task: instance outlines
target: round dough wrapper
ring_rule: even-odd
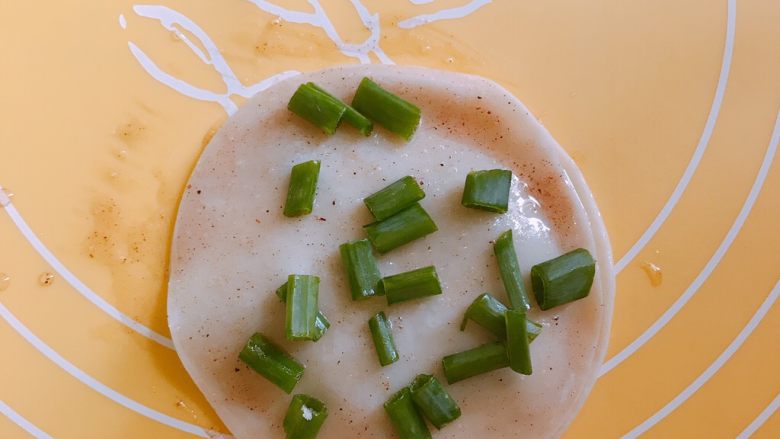
[[[275,341],[307,367],[294,393],[307,393],[327,403],[330,414],[320,433],[321,438],[387,438],[395,435],[381,404],[420,373],[434,373],[444,384],[441,357],[492,341],[492,335],[472,322],[462,333],[458,328],[466,307],[481,293],[489,292],[507,303],[493,252],[493,240],[506,229],[513,228],[518,257],[527,282],[531,266],[580,246],[589,250],[597,261],[596,278],[589,297],[542,313],[536,306],[528,315],[545,326],[531,347],[534,373],[525,377],[507,368],[445,386],[462,409],[462,417],[435,434],[437,438],[504,437],[546,438],[559,436],[577,413],[594,383],[606,349],[614,290],[610,245],[594,199],[577,167],[523,104],[496,83],[474,76],[409,67],[349,66],[308,73],[284,81],[252,97],[222,127],[202,153],[181,199],[172,246],[168,304],[169,324],[177,352],[192,378],[233,434],[239,438],[283,437],[282,421],[291,397],[240,362],[237,355],[250,335],[258,330]],[[417,178],[427,195],[420,203],[438,224],[439,231],[378,257],[381,273],[388,275],[435,264],[445,291],[441,295],[390,306],[383,297],[353,303],[338,250],[340,243],[365,238],[362,226],[372,221],[361,199],[407,174]],[[422,122],[409,143],[378,127],[366,138],[345,123],[329,137],[285,108],[290,97],[300,84],[311,80],[349,103],[360,80],[365,76],[422,108]],[[273,293],[291,273],[320,276],[320,307],[333,325],[319,342],[289,342],[284,339],[284,306]],[[509,213],[502,215],[461,207],[460,200],[466,175],[471,170],[509,168],[513,174]],[[282,215],[292,165],[316,158],[322,162],[313,214],[289,219]],[[384,368],[379,365],[367,325],[370,316],[383,309],[390,319],[401,360]]]

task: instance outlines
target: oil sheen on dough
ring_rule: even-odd
[[[284,437],[281,425],[290,397],[240,362],[236,356],[249,336],[257,330],[277,341],[307,367],[294,393],[307,393],[326,402],[330,414],[320,433],[321,438],[393,438],[393,431],[381,404],[418,373],[433,373],[442,380],[441,357],[491,341],[491,335],[473,323],[462,333],[458,326],[467,305],[485,291],[507,302],[492,251],[492,241],[503,231],[512,227],[521,267],[527,275],[532,265],[578,247],[587,247],[598,261],[597,277],[589,298],[545,312],[533,309],[530,317],[544,324],[543,332],[532,345],[533,375],[526,377],[505,369],[446,386],[463,410],[462,418],[434,434],[438,438],[505,437],[554,437],[560,435],[579,409],[593,384],[606,348],[614,286],[609,245],[599,213],[578,169],[519,101],[493,82],[470,76],[409,67],[349,66],[301,75],[287,80],[253,97],[221,128],[204,151],[183,194],[173,241],[168,305],[169,323],[177,351],[189,373],[233,434],[240,438]],[[371,221],[361,198],[408,174],[418,179],[427,195],[421,203],[440,227],[436,233],[378,257],[384,275],[435,264],[443,285],[444,294],[388,307],[383,297],[352,303],[337,245],[365,237],[361,227]],[[345,125],[330,137],[286,110],[286,102],[300,83],[312,80],[349,102],[360,79],[367,76],[422,108],[423,120],[412,141],[405,143],[378,127],[370,138]],[[320,307],[333,325],[318,343],[284,341],[284,308],[273,292],[291,273],[320,275]],[[506,167],[514,170],[509,213],[501,215],[463,208],[459,201],[468,171]],[[294,220],[281,215],[292,165],[314,159],[322,162],[314,213]],[[383,309],[391,319],[401,360],[387,367],[379,367],[367,326],[369,317]]]

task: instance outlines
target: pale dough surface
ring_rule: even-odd
[[[558,437],[576,414],[595,381],[606,348],[614,290],[610,247],[601,218],[580,172],[555,141],[519,101],[493,82],[472,76],[410,67],[348,66],[305,74],[285,81],[251,98],[217,133],[202,154],[182,198],[173,239],[168,303],[169,323],[176,349],[189,373],[233,434],[240,438],[283,437],[281,425],[290,397],[237,360],[237,355],[248,337],[258,330],[276,341],[307,367],[294,393],[306,393],[325,401],[331,414],[320,432],[320,438],[393,438],[392,428],[381,406],[385,400],[419,373],[433,373],[443,381],[441,357],[491,341],[490,334],[472,323],[464,333],[458,330],[464,310],[476,296],[486,291],[507,302],[492,251],[492,239],[512,227],[520,263],[526,277],[532,265],[578,247],[588,248],[597,260],[597,275],[590,297],[543,313],[534,307],[529,316],[545,325],[542,333],[532,345],[533,375],[526,377],[506,369],[445,386],[462,407],[463,417],[433,435],[440,438],[506,437]],[[383,297],[352,303],[338,252],[338,244],[365,237],[361,226],[371,221],[361,198],[408,174],[419,180],[427,195],[421,203],[440,227],[436,233],[378,257],[384,275],[435,264],[445,290],[442,295],[388,307]],[[364,75],[422,108],[423,119],[416,135],[406,144],[379,127],[370,138],[345,125],[329,137],[285,109],[297,85],[311,80],[348,102]],[[287,342],[283,337],[284,308],[273,292],[291,273],[320,275],[320,307],[334,325],[319,342]],[[504,167],[514,171],[509,213],[500,215],[463,208],[459,201],[468,171]],[[291,166],[313,158],[323,161],[313,214],[293,220],[281,215]],[[383,309],[391,320],[401,360],[385,369],[379,366],[367,326],[368,317]]]

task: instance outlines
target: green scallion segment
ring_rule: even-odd
[[[410,176],[406,176],[365,198],[364,202],[368,209],[377,221],[381,221],[409,207],[425,197],[425,193],[414,178]]]
[[[373,129],[373,122],[358,112],[351,106],[347,106],[347,110],[343,116],[343,120],[357,129],[362,134],[365,136],[369,136]]]
[[[260,333],[255,333],[249,339],[239,355],[240,359],[258,373],[287,393],[290,394],[303,375],[305,367],[293,358],[277,345]]]
[[[421,115],[420,108],[385,90],[366,76],[360,83],[352,101],[352,106],[360,113],[408,141],[415,132],[420,121]]]
[[[465,351],[444,357],[442,362],[444,373],[448,383],[451,384],[478,375],[509,366],[505,344],[501,342],[496,342],[487,344]]]
[[[374,257],[371,244],[368,240],[364,239],[348,243],[342,244],[339,248],[342,261],[347,273],[351,292],[351,296],[353,300],[360,300],[383,294],[381,286],[381,275]]]
[[[364,135],[368,137],[371,133],[373,128],[373,122],[361,114],[356,110],[317,85],[309,81],[306,85],[310,86],[336,100],[342,103],[347,107],[342,117],[343,120],[357,129]]]
[[[283,421],[283,427],[287,439],[315,439],[320,429],[329,414],[326,405],[320,400],[304,394],[297,394],[293,396]]]
[[[315,320],[315,330],[314,335],[312,339],[315,342],[319,340],[330,327],[331,325],[329,321],[325,315],[320,311],[318,311]]]
[[[275,293],[280,300],[284,303],[286,303],[287,297],[287,282],[283,283],[279,288],[278,287]]]
[[[318,177],[320,169],[320,161],[313,160],[292,166],[291,174],[287,197],[283,212],[286,217],[295,217],[312,213],[313,204],[315,199]]]
[[[439,429],[461,416],[461,410],[457,404],[446,391],[438,380],[431,375],[423,374],[419,374],[410,385],[410,389],[413,401],[427,419],[438,429]]]
[[[530,302],[525,290],[525,288],[513,242],[512,230],[510,229],[500,235],[494,245],[494,251],[498,264],[501,278],[507,294],[511,308],[527,310],[530,309]]]
[[[287,282],[285,335],[288,340],[314,340],[317,334],[316,319],[318,313],[319,277],[311,275],[290,275]]]
[[[551,260],[533,266],[531,272],[531,280],[536,300],[542,310],[546,310],[569,302],[584,298],[589,294],[595,274],[595,262],[590,253],[585,249],[579,248]]]
[[[378,222],[373,223],[364,227],[369,239],[378,252],[385,253],[400,246],[415,240],[438,230],[437,226],[425,210],[419,204],[415,204],[390,217]]]
[[[464,207],[479,209],[499,213],[505,213],[508,209],[508,204],[511,182],[512,172],[508,170],[495,169],[493,170],[473,171],[467,175],[461,203]]]
[[[526,315],[524,310],[517,309],[507,310],[505,316],[507,339],[506,345],[509,367],[515,372],[526,375],[531,375],[532,369],[528,337]]]
[[[476,298],[468,308],[464,315],[460,328],[463,332],[469,319],[486,329],[501,340],[506,339],[506,328],[504,316],[507,309],[505,305],[493,296],[487,293],[484,293]],[[533,321],[526,319],[527,326],[528,342],[532,342],[541,332],[542,325]]]
[[[288,103],[288,109],[299,116],[307,120],[318,127],[326,134],[333,134],[338,126],[347,109],[346,104],[310,84],[301,84],[293,95]]]
[[[325,315],[320,311],[318,311],[315,321],[315,333],[313,341],[318,341],[330,327],[331,325],[329,321]],[[287,282],[286,282],[276,290],[276,294],[283,303],[286,303],[287,293]]]
[[[504,322],[504,314],[507,310],[506,306],[497,299],[488,293],[484,293],[476,298],[467,309],[465,313],[460,327],[461,331],[465,330],[468,320],[472,320],[479,325],[486,329],[500,339],[506,339],[506,330]]]
[[[440,294],[443,292],[434,265],[382,278],[382,282],[386,298],[390,305],[408,300]]]
[[[526,316],[526,331],[528,338],[529,343],[533,342],[542,332],[542,325],[529,319]]]
[[[404,387],[384,403],[385,410],[389,416],[396,432],[400,439],[431,439],[431,435],[428,429],[424,419],[418,408],[414,404],[409,387]]]
[[[378,358],[381,366],[386,366],[395,362],[400,359],[394,343],[391,326],[384,312],[380,312],[370,318],[368,322],[371,334]]]

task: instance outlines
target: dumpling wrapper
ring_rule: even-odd
[[[291,397],[240,362],[237,355],[250,335],[258,330],[277,342],[306,366],[305,374],[293,393],[305,393],[325,401],[330,413],[319,438],[387,438],[395,435],[381,404],[420,373],[434,373],[443,383],[441,357],[492,341],[492,335],[472,322],[463,333],[458,330],[465,309],[479,293],[490,292],[507,304],[491,243],[504,230],[513,228],[518,256],[527,282],[531,266],[578,247],[588,248],[598,262],[595,282],[588,298],[544,312],[534,305],[529,317],[544,324],[543,332],[531,346],[534,374],[523,377],[508,368],[445,386],[462,408],[462,417],[435,434],[437,438],[509,437],[542,438],[559,437],[576,414],[594,383],[606,349],[614,290],[611,250],[601,217],[579,170],[549,134],[518,100],[495,83],[473,76],[410,67],[350,66],[303,74],[280,83],[254,96],[221,128],[202,153],[181,200],[172,246],[168,304],[169,324],[177,352],[190,375],[234,435],[239,438],[283,438],[282,421]],[[444,294],[388,307],[383,297],[353,303],[338,252],[338,244],[366,237],[361,227],[372,221],[361,199],[407,174],[416,177],[427,194],[421,203],[436,221],[440,231],[378,257],[383,276],[435,264],[443,285]],[[379,127],[367,138],[345,123],[330,137],[285,108],[297,85],[311,80],[348,102],[364,75],[422,108],[422,123],[408,144]],[[320,307],[333,324],[319,342],[291,342],[284,340],[284,306],[273,292],[293,273],[320,275]],[[514,172],[509,213],[502,215],[465,208],[459,203],[468,171],[508,167]],[[313,214],[293,219],[281,215],[292,165],[314,159],[323,161]],[[380,368],[368,329],[368,317],[383,309],[393,324],[400,361]]]

